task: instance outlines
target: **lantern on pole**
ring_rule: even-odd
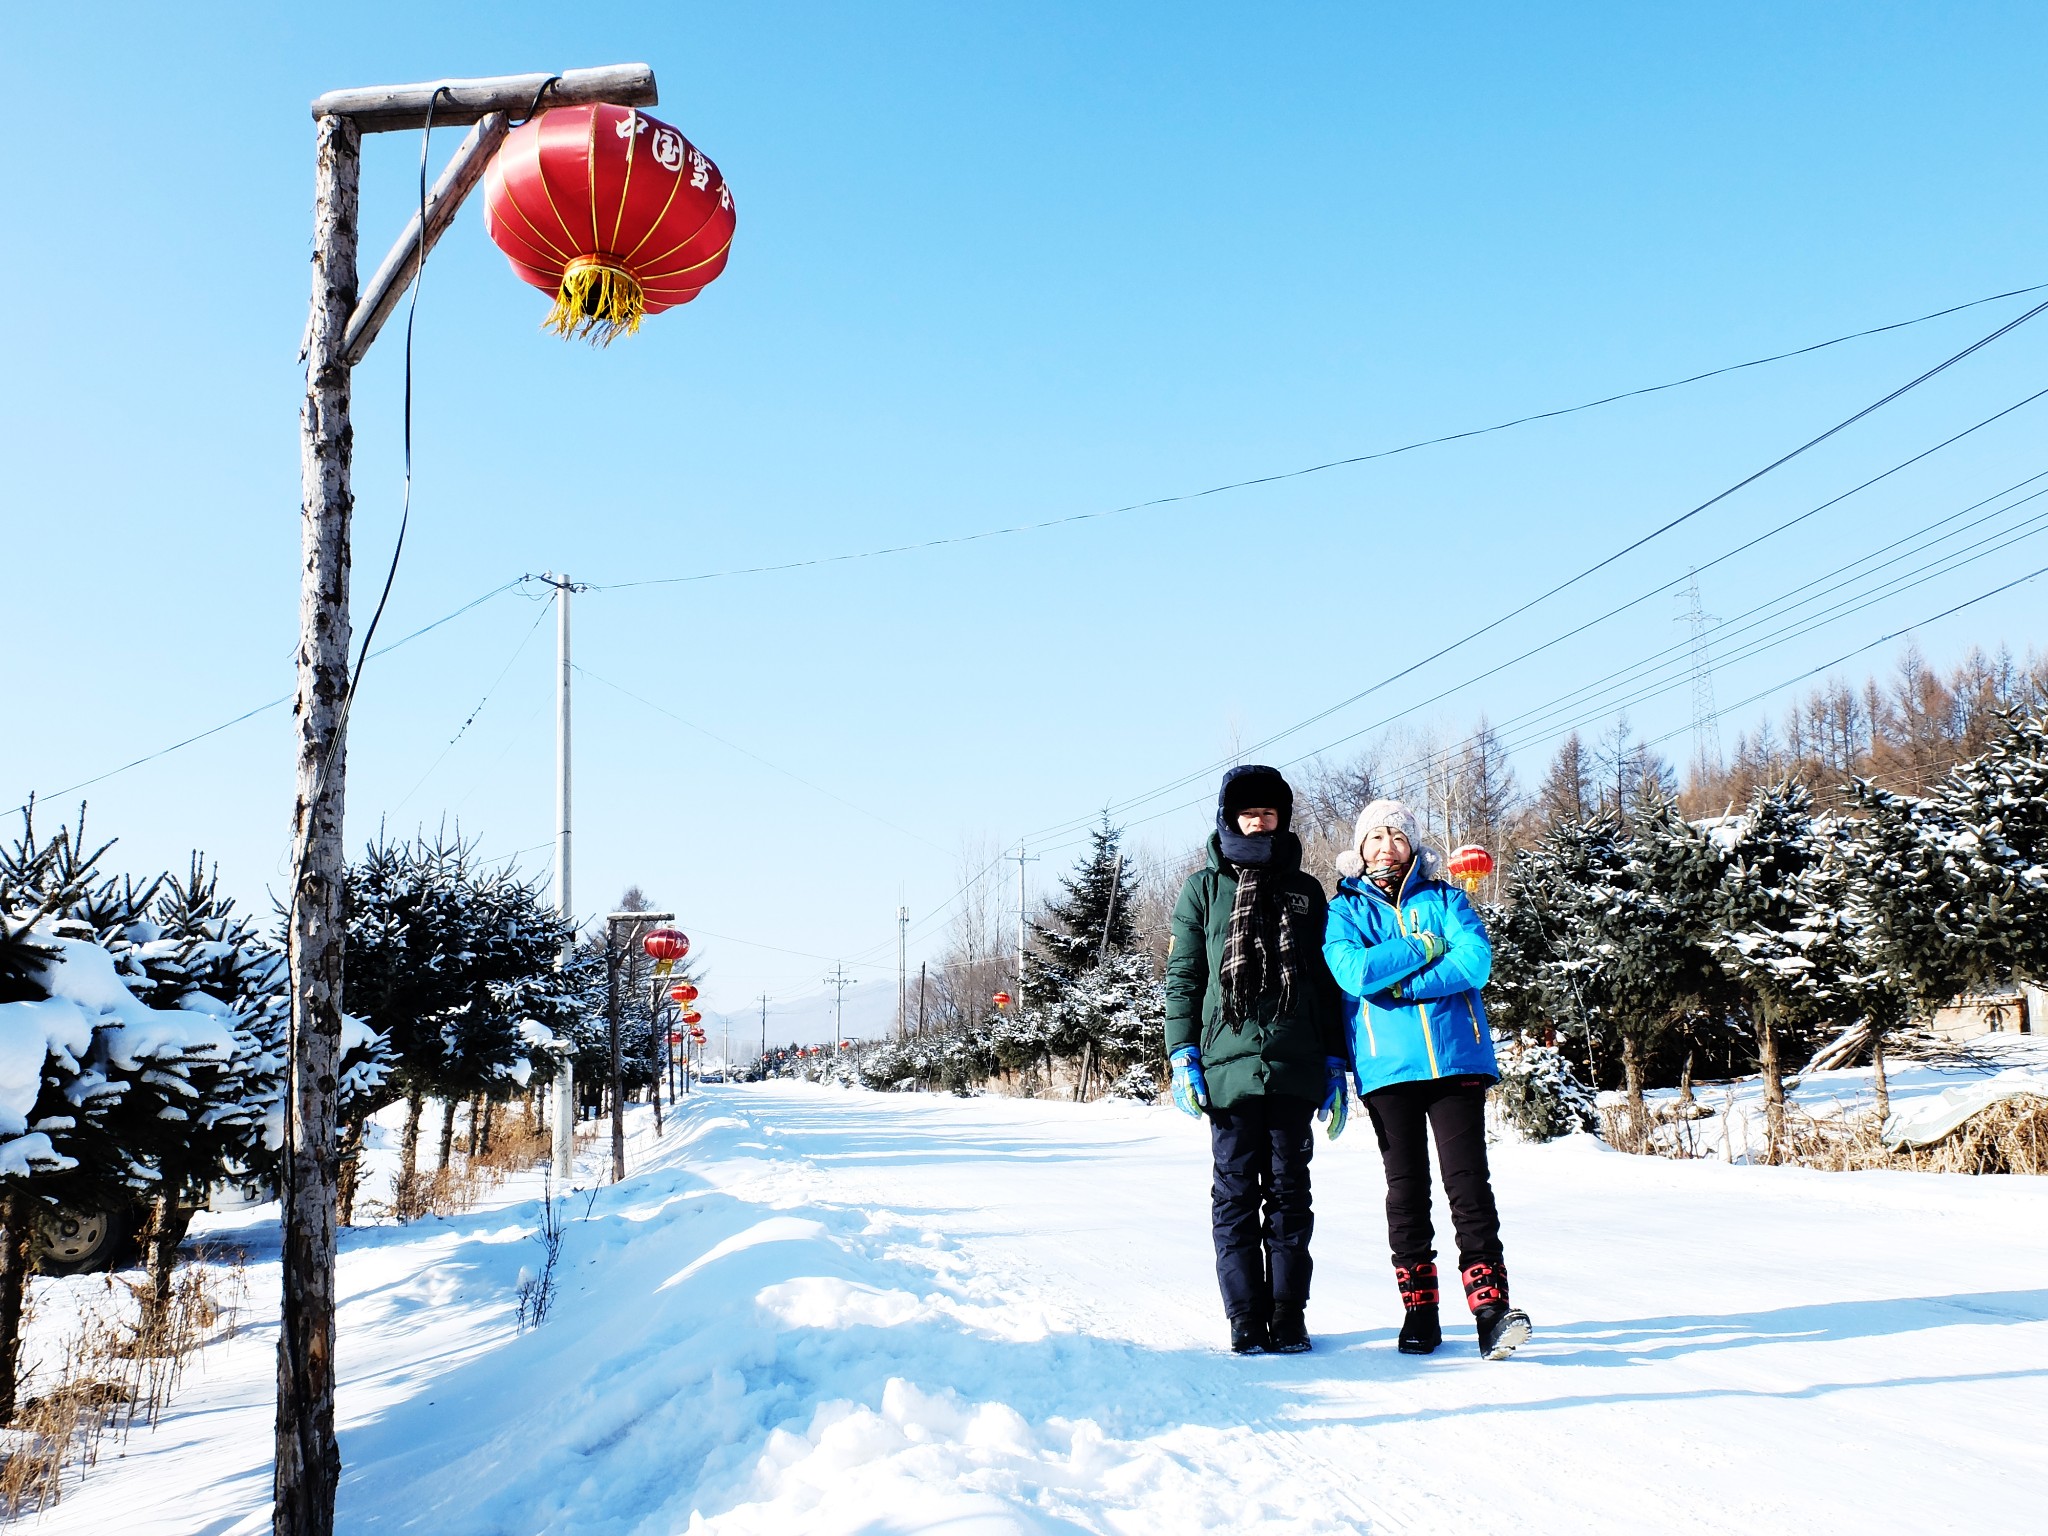
[[[683,1024],[687,1026],[694,1027],[700,1024],[702,1020],[702,1014],[692,1007],[683,1011],[680,1017]]]
[[[1463,887],[1469,897],[1475,895],[1480,881],[1494,872],[1494,859],[1487,850],[1477,845],[1465,845],[1455,850],[1450,857],[1448,868],[1451,877]]]
[[[670,996],[679,1003],[686,1004],[694,1002],[700,995],[699,989],[691,982],[683,981],[671,990]]]
[[[581,335],[601,344],[637,330],[643,317],[689,302],[724,270],[736,223],[732,196],[717,168],[676,129],[630,107],[596,104],[550,109],[513,130],[485,172],[486,230],[524,281],[555,296],[546,324],[566,338]]]
[[[673,927],[658,927],[647,932],[642,939],[643,950],[655,961],[654,973],[657,978],[666,977],[674,965],[689,953],[690,943],[686,935]]]
[[[993,997],[993,1002],[996,1008],[1000,1010],[1008,1009],[1013,1000],[1012,995],[1006,991],[997,991]]]

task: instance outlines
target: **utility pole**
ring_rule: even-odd
[[[926,1026],[926,985],[927,963],[920,962],[920,979],[918,999],[918,1014],[917,1033],[920,1037],[924,1034]]]
[[[571,663],[571,595],[577,589],[568,577],[549,574],[541,578],[555,589],[557,608],[555,897],[559,917],[574,924],[572,896]],[[557,1070],[554,1091],[553,1177],[557,1188],[567,1189],[573,1178],[574,1144],[577,1115],[572,1054],[565,1052]],[[561,967],[566,970],[574,958],[574,927],[564,939]]]
[[[639,941],[647,929],[674,920],[674,912],[615,912],[606,917],[605,950],[607,966],[607,1012],[609,1055],[609,1092],[611,1103],[613,1183],[622,1181],[625,1175],[620,1000],[618,981],[625,947]],[[624,945],[620,942],[619,933],[622,923],[626,931]]]
[[[824,983],[835,988],[835,1018],[834,1051],[835,1056],[839,1054],[843,1037],[842,1015],[844,990],[849,985],[857,984],[857,979],[849,978],[845,975],[843,963],[835,964],[835,972],[824,978]]]
[[[760,997],[761,1021],[761,1041],[760,1068],[764,1082],[767,1076],[766,1057],[766,1032],[769,997],[763,993]]]
[[[334,1431],[337,1088],[343,1003],[346,735],[355,682],[351,674],[352,375],[511,128],[510,113],[576,103],[656,104],[653,71],[632,65],[562,73],[434,82],[331,92],[312,102],[316,156],[312,294],[304,342],[306,378],[301,414],[301,620],[295,712],[298,732],[286,943],[290,1001],[283,1120],[281,1297],[272,1528],[276,1536],[331,1536],[341,1463]],[[362,293],[358,289],[359,197],[363,133],[436,126],[474,125]]]
[[[1020,842],[1018,853],[1010,856],[1019,864],[1017,940],[1017,965],[1018,969],[1017,998],[1018,1013],[1022,1013],[1026,1000],[1025,960],[1027,937],[1026,886],[1026,864],[1039,861],[1039,856],[1026,856],[1024,843]]]
[[[898,991],[895,1033],[898,1039],[904,1038],[907,1027],[907,931],[909,916],[907,907],[899,905],[897,918],[898,924]]]

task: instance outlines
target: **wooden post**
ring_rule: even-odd
[[[295,712],[299,731],[289,954],[293,1046],[287,1085],[282,1280],[273,1526],[276,1536],[332,1536],[340,1461],[335,1435],[334,1286],[338,1168],[336,1128],[342,1004],[345,735],[350,642],[351,374],[342,349],[356,297],[360,131],[350,118],[326,114],[316,121],[316,192],[311,313],[306,336],[306,392],[301,415],[302,503],[301,635]]]

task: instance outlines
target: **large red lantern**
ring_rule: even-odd
[[[687,936],[677,929],[664,927],[652,930],[643,937],[643,949],[651,957],[658,961],[671,964],[685,957],[689,953],[690,945]]]
[[[1006,991],[997,991],[992,998],[996,1009],[1007,1009],[1013,1000],[1011,995]]]
[[[702,1017],[701,1013],[693,1008],[689,1008],[680,1015],[681,1022],[685,1025],[693,1027],[701,1023]]]
[[[688,302],[723,271],[736,224],[732,197],[717,168],[675,129],[632,108],[598,104],[552,109],[513,129],[485,172],[485,228],[524,281],[556,296],[546,324],[566,337],[581,334],[602,342],[637,330],[642,317]]]
[[[1469,896],[1476,893],[1479,882],[1495,870],[1494,860],[1487,850],[1477,845],[1465,845],[1454,851],[1450,857],[1448,868],[1451,877],[1463,886]]]
[[[692,983],[685,981],[671,989],[670,996],[679,1003],[687,1004],[696,1001],[700,994],[699,989]]]

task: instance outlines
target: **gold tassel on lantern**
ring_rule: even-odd
[[[584,336],[599,345],[608,345],[617,335],[636,333],[645,314],[641,284],[627,269],[605,256],[578,256],[566,266],[556,299],[544,325],[566,338]]]

